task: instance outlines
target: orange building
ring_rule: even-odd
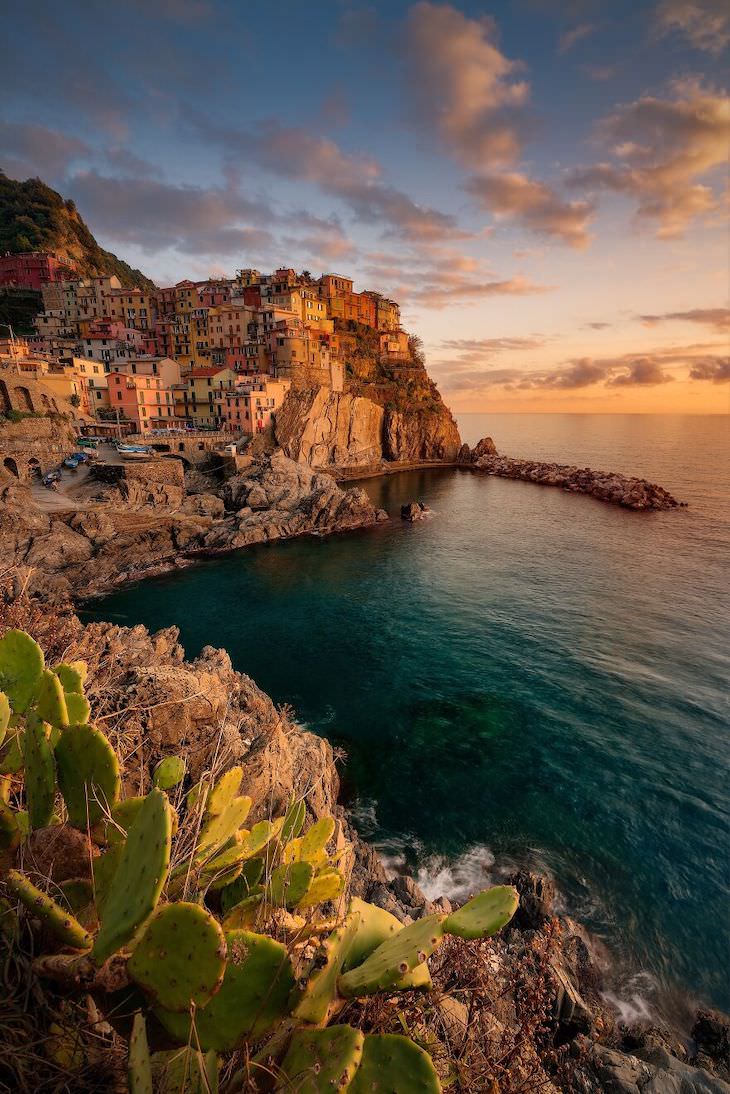
[[[112,371],[107,378],[109,393],[109,405],[112,412],[118,412],[120,417],[135,423],[137,432],[143,433],[154,429],[179,427],[181,423],[175,414],[175,406],[172,392],[159,376],[138,376]]]

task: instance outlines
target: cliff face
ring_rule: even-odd
[[[277,417],[276,440],[291,458],[314,467],[368,467],[380,462],[455,461],[461,444],[457,425],[426,370],[422,355],[416,343],[403,358],[393,359],[381,354],[378,333],[362,324],[336,322],[345,368],[345,391],[337,394],[321,388],[290,393]]]

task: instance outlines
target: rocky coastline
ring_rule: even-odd
[[[465,444],[459,454],[458,462],[460,466],[494,476],[561,488],[567,492],[583,494],[636,511],[664,511],[687,506],[662,487],[643,479],[612,472],[598,471],[588,468],[500,456],[492,439],[488,437],[483,439],[472,450]]]
[[[410,876],[388,873],[376,851],[357,835],[340,803],[337,758],[330,743],[301,728],[246,675],[235,671],[226,652],[207,645],[195,660],[187,661],[175,627],[150,634],[143,626],[121,627],[108,623],[81,624],[70,605],[50,611],[26,594],[23,572],[7,574],[0,602],[0,627],[20,626],[35,634],[50,656],[87,660],[90,669],[86,693],[122,758],[130,783],[126,793],[145,793],[157,762],[172,751],[185,754],[193,781],[213,763],[224,767],[239,763],[244,771],[243,791],[259,804],[252,820],[283,810],[294,797],[304,799],[313,821],[329,813],[337,818],[340,837],[353,846],[347,870],[350,892],[393,913],[404,923],[452,906],[446,896],[430,902]],[[708,1010],[698,1011],[688,1043],[666,1028],[621,1026],[603,994],[607,970],[600,952],[577,922],[556,912],[556,891],[552,880],[521,869],[508,878],[520,893],[520,905],[512,927],[480,947],[470,967],[465,950],[453,952],[434,972],[434,993],[413,1003],[432,1052],[445,1040],[462,1046],[479,1031],[479,1051],[500,1073],[499,1092],[527,1091],[632,1094],[730,1094],[730,1026],[726,1017]],[[489,1000],[487,1027],[469,1002],[478,966],[479,998]],[[52,877],[59,884],[65,879],[63,849],[54,849]],[[466,1085],[459,1089],[483,1092],[482,1085]]]

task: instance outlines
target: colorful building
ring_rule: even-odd
[[[62,259],[51,253],[43,252],[25,252],[17,254],[7,253],[0,257],[0,285],[41,291],[44,285],[70,279],[78,274],[76,268],[70,261]]]
[[[234,388],[221,391],[215,396],[220,406],[219,415],[221,422],[228,431],[235,434],[250,435],[263,432],[271,423],[276,412],[283,403],[290,386],[289,381],[269,378],[268,377],[238,383]]]
[[[137,432],[144,433],[154,429],[178,428],[183,424],[175,414],[175,403],[171,389],[165,385],[159,376],[140,376],[114,371],[108,374],[109,401],[110,411],[117,413],[120,419],[134,422]]]

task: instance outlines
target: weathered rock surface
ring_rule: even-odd
[[[290,458],[314,468],[334,466],[343,467],[373,464],[383,457],[383,409],[371,401],[351,394],[333,392],[323,388],[290,392],[276,419],[275,431],[277,443]]]
[[[468,455],[462,451],[459,456],[459,463],[494,476],[520,480],[537,484],[558,487],[570,492],[586,494],[603,501],[614,503],[636,511],[673,509],[684,505],[663,488],[646,480],[610,472],[598,471],[587,468],[499,456],[491,438],[483,438]]]
[[[0,550],[8,566],[21,566],[29,571],[29,590],[51,601],[98,595],[115,586],[178,567],[196,556],[233,550],[253,544],[311,534],[322,535],[370,526],[387,518],[360,488],[341,489],[329,475],[317,474],[278,451],[255,461],[247,472],[232,479],[221,489],[222,497],[203,492],[183,498],[179,486],[134,481],[105,489],[108,501],[81,509],[46,513],[37,508],[26,488],[9,486],[0,500]]]
[[[375,400],[382,392],[373,385],[372,398],[348,392],[332,392],[323,388],[290,392],[276,419],[276,440],[287,455],[314,468],[335,467],[339,468],[370,467],[379,462],[450,462],[456,458],[460,444],[457,426],[444,404],[434,396],[426,400],[403,401],[397,406],[386,400],[383,405]]]
[[[424,503],[414,501],[401,506],[401,518],[406,521],[413,522],[424,519],[432,512]]]

